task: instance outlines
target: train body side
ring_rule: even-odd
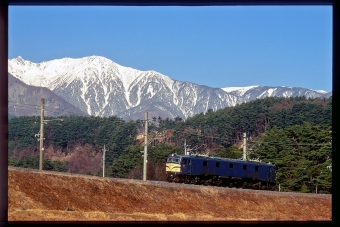
[[[174,178],[185,179],[198,179],[196,178],[205,179],[231,179],[236,180],[236,179],[247,182],[256,182],[271,183],[271,185],[274,185],[276,181],[276,166],[269,163],[257,162],[253,162],[235,159],[215,158],[180,155],[174,155],[168,156],[168,161],[166,165],[166,171],[168,176]],[[175,163],[170,160],[178,160]]]

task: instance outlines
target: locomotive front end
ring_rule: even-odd
[[[181,171],[181,167],[180,160],[181,162],[181,157],[176,154],[172,154],[168,156],[166,164],[166,171],[167,181],[170,182],[178,182],[180,177],[182,173]]]

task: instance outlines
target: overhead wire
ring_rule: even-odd
[[[21,103],[10,101],[7,102],[10,103],[16,104],[22,106],[34,107],[38,109],[39,111],[41,107],[40,105],[29,104],[25,103]],[[52,107],[47,104],[45,104],[44,107],[44,112],[46,113],[53,112],[53,110],[57,109],[61,109],[58,107]],[[67,111],[68,115],[69,114],[81,115],[79,113],[72,111]],[[38,112],[38,115],[40,115],[40,112]]]
[[[277,141],[269,142],[264,142],[248,141],[251,143],[268,144],[275,145],[279,145],[296,146],[313,146],[311,145],[322,146],[331,145],[331,143],[324,143],[320,144],[312,143],[292,143],[276,142]]]
[[[205,137],[214,139],[218,139],[226,141],[237,141],[237,139],[227,139],[219,137],[207,135],[201,135],[193,133],[184,132],[183,134],[187,135],[191,135],[196,136]]]
[[[27,106],[32,106],[38,108],[39,108],[39,105],[36,105],[24,103],[19,103],[11,101],[8,101],[8,103],[13,103],[18,105]]]
[[[310,143],[287,143],[276,141],[269,142],[265,142],[261,141],[262,142],[254,141],[246,141],[249,143],[269,144],[275,145],[300,146],[309,146],[313,145],[320,146],[327,146],[332,144],[330,143],[324,143],[320,144]],[[220,137],[205,135],[200,135],[193,133],[183,133],[183,134],[195,136],[206,137],[210,138],[223,140],[226,141],[237,141],[237,139],[227,139]],[[240,139],[239,141],[241,141]]]

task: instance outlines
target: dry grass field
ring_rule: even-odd
[[[8,167],[8,221],[137,221],[265,221],[320,221],[331,222],[332,214],[332,195],[261,191],[203,186],[187,186],[164,183],[165,184],[156,184],[145,181],[121,180],[89,176],[23,169]]]

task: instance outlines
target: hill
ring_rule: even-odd
[[[53,117],[75,115],[88,116],[88,114],[79,110],[78,108],[73,105],[69,103],[59,96],[47,88],[41,87],[31,86],[26,84],[15,77],[8,72],[8,110],[9,116],[13,117],[24,116],[40,116],[40,112],[41,98],[45,98],[45,116]]]
[[[133,180],[113,178],[104,178],[82,175],[8,167],[8,221],[124,221],[143,221],[147,220],[156,221],[252,221],[330,221],[332,217],[332,194],[317,194],[265,191],[178,184],[163,182]]]

